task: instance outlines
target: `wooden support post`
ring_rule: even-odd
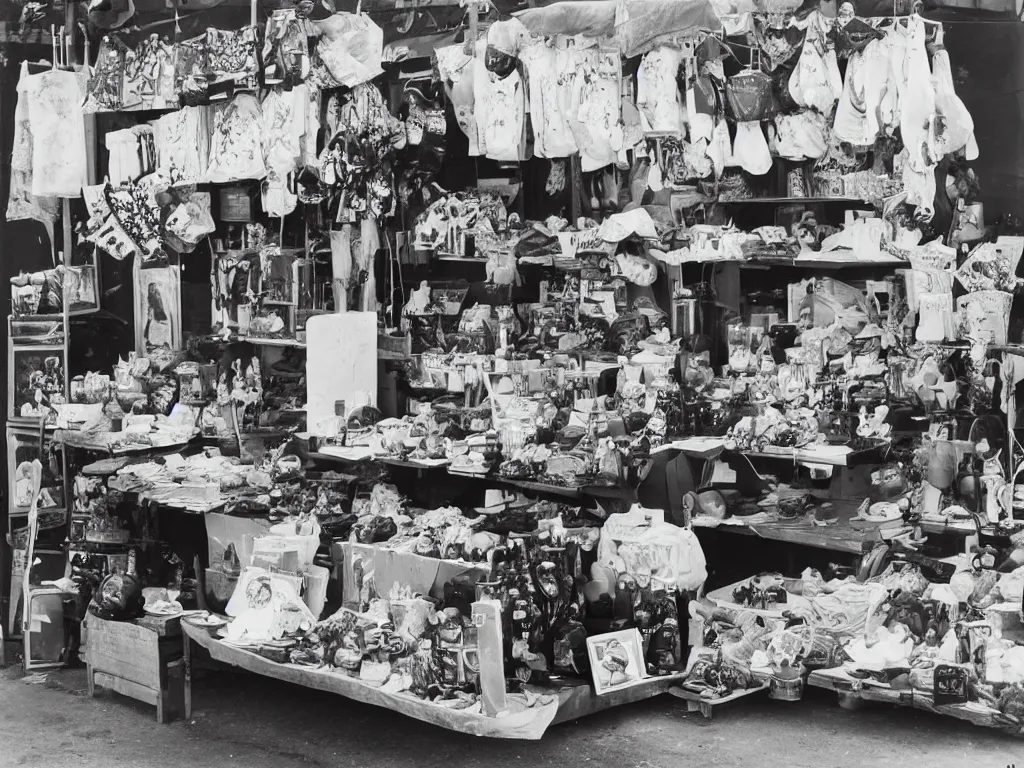
[[[464,52],[468,55],[475,55],[477,41],[479,36],[479,30],[478,9],[476,0],[467,0],[466,4],[469,17],[469,30],[464,47]]]

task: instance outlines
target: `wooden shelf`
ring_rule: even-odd
[[[731,205],[754,204],[792,204],[803,203],[807,204],[828,203],[857,204],[870,205],[868,201],[857,198],[843,197],[776,197],[760,197],[732,200],[717,200],[712,202]]]
[[[52,38],[50,32],[41,28],[17,22],[0,22],[0,43],[38,44],[43,45],[52,45]]]
[[[878,529],[853,527],[851,520],[859,504],[853,501],[831,500],[835,506],[838,519],[836,523],[823,526],[816,525],[809,514],[792,520],[778,519],[742,525],[727,524],[705,525],[699,522],[700,517],[694,518],[693,530],[701,536],[706,531],[753,536],[763,539],[862,556],[871,551],[882,539]],[[829,500],[820,497],[819,501]]]
[[[259,346],[286,347],[301,348],[306,349],[306,343],[295,339],[279,338],[264,338],[258,337],[247,336],[243,337],[238,337],[236,341],[243,342],[247,342]]]
[[[684,262],[682,266],[689,264],[733,264],[741,269],[752,270],[766,270],[777,267],[796,268],[823,269],[872,268],[879,268],[910,267],[910,263],[900,259],[869,261],[863,261],[844,259],[766,259],[741,260],[731,259],[700,259]]]

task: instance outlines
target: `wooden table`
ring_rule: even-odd
[[[514,707],[506,716],[490,717],[479,712],[449,709],[406,692],[391,692],[328,668],[314,668],[272,661],[250,650],[225,643],[212,636],[208,630],[186,621],[182,625],[185,638],[185,660],[186,680],[190,681],[191,644],[195,643],[208,651],[212,660],[262,675],[337,694],[362,702],[383,707],[438,726],[468,734],[489,738],[539,740],[550,725],[569,721],[619,705],[639,701],[665,693],[682,679],[682,675],[654,677],[600,696],[595,693],[592,684],[583,680],[566,681],[559,688],[547,689],[531,687],[532,705]],[[510,694],[510,699],[522,698]]]
[[[857,525],[851,521],[858,505],[854,502],[833,499],[838,519],[834,524],[820,526],[815,524],[812,516],[808,515],[792,520],[776,520],[750,525],[720,524],[716,526],[703,526],[699,522],[694,524],[694,530],[699,533],[709,531],[759,537],[765,539],[862,556],[883,541],[877,528]]]
[[[1013,718],[1005,716],[997,710],[977,703],[936,705],[930,692],[911,689],[898,689],[870,680],[861,680],[850,676],[842,667],[812,671],[807,681],[809,685],[837,692],[841,704],[848,700],[878,702],[909,707],[967,721],[977,725],[998,730],[1013,736],[1024,737],[1024,725]]]

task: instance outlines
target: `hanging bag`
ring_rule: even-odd
[[[730,116],[737,122],[750,122],[771,119],[777,111],[773,95],[771,78],[763,72],[748,69],[730,78],[726,85],[726,97]]]

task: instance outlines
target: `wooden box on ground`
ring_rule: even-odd
[[[180,618],[162,618],[148,617],[132,622],[106,621],[89,614],[87,618],[87,680],[89,696],[95,696],[95,687],[99,686],[157,707],[157,722],[165,723],[177,716],[190,717],[190,694],[186,686]]]

